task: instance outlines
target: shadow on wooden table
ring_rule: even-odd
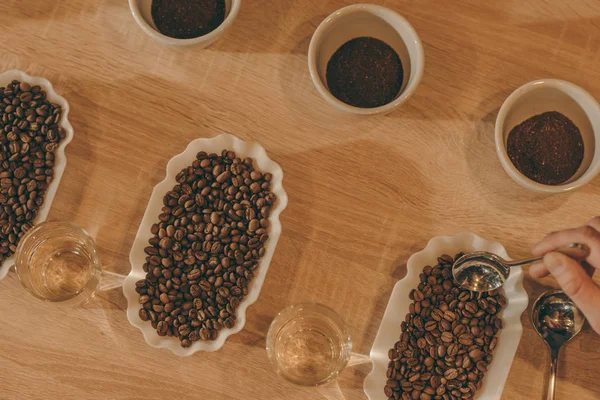
[[[283,234],[259,301],[271,304],[270,321],[275,313],[288,305],[303,302],[319,302],[331,307],[339,313],[350,328],[355,352],[368,354],[393,286],[406,272],[405,263],[409,255],[431,238],[430,228],[422,223],[433,211],[429,209],[426,178],[400,154],[373,141],[356,140],[340,144],[282,156],[277,160],[285,170],[285,187],[290,197],[290,203],[283,215]],[[249,319],[248,326],[258,328],[261,318]],[[356,168],[348,168],[348,159],[357,159]],[[265,335],[268,324],[263,324],[260,329]],[[409,181],[410,190],[405,188]]]

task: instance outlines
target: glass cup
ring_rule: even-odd
[[[296,384],[306,386],[313,386],[325,384],[335,379],[348,363],[351,353],[351,339],[340,316],[330,308],[320,304],[306,303],[290,306],[279,313],[272,322],[268,332],[266,349],[270,360],[279,375]]]
[[[33,227],[21,238],[16,251],[16,271],[23,286],[36,297],[47,302],[83,303],[94,295],[100,281],[101,269],[99,260],[94,242],[90,235],[81,227],[67,222],[44,222]]]

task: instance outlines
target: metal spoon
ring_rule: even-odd
[[[569,297],[559,290],[552,290],[544,293],[536,300],[532,307],[531,318],[534,328],[546,343],[550,351],[550,375],[547,396],[547,400],[553,400],[554,396],[558,358],[560,348],[578,334],[584,325],[585,318]]]
[[[510,268],[532,263],[543,259],[543,257],[538,257],[517,261],[507,261],[492,253],[486,252],[474,252],[465,255],[456,260],[452,267],[452,271],[454,278],[459,285],[469,290],[477,292],[485,292],[500,288],[509,277]],[[589,254],[589,248],[585,245],[575,243],[555,250],[578,260],[584,260]]]

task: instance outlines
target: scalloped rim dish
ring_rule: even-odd
[[[188,356],[198,351],[215,351],[221,348],[229,336],[243,329],[246,319],[246,309],[257,300],[282,230],[279,216],[286,207],[288,199],[282,185],[283,172],[280,166],[269,158],[264,148],[258,144],[243,141],[232,135],[222,134],[213,138],[197,139],[189,143],[185,151],[173,157],[168,163],[166,169],[166,177],[154,187],[130,253],[131,271],[123,283],[123,291],[128,303],[127,316],[130,323],[142,332],[147,343],[154,347],[168,349],[180,356]],[[223,149],[231,150],[241,157],[252,157],[257,167],[263,172],[269,172],[273,175],[271,191],[278,197],[270,215],[269,236],[265,253],[260,262],[256,275],[251,283],[249,292],[238,308],[236,325],[230,329],[222,329],[215,341],[196,341],[188,348],[182,348],[178,339],[174,337],[160,337],[150,323],[142,321],[138,314],[140,307],[138,294],[135,290],[135,282],[146,277],[142,267],[146,256],[144,249],[152,235],[150,231],[152,224],[156,222],[161,211],[163,196],[176,185],[175,176],[184,168],[188,167],[195,159],[197,153],[201,151],[220,154]]]
[[[364,391],[370,400],[387,400],[384,391],[388,361],[388,350],[393,347],[401,333],[401,324],[409,310],[410,301],[408,297],[410,290],[418,286],[420,273],[425,265],[435,265],[438,256],[445,253],[453,255],[459,252],[488,251],[510,260],[504,247],[499,243],[486,240],[473,233],[461,233],[454,236],[440,236],[432,238],[424,249],[412,255],[407,262],[407,275],[395,284],[370,353],[374,367],[364,381]],[[511,273],[504,286],[508,304],[501,314],[505,326],[498,335],[498,345],[494,352],[494,358],[484,377],[483,385],[475,398],[482,400],[495,400],[500,398],[523,331],[520,317],[528,305],[528,296],[523,286],[523,273],[521,267],[511,268]]]
[[[54,178],[46,192],[44,201],[38,212],[34,221],[34,225],[45,221],[53,201],[67,163],[67,159],[65,153],[65,148],[71,141],[74,135],[74,131],[68,120],[69,109],[69,105],[65,98],[56,93],[52,85],[47,79],[40,77],[33,77],[22,71],[18,70],[10,70],[0,74],[0,87],[4,87],[15,79],[26,82],[32,85],[39,85],[47,94],[47,99],[52,103],[59,104],[62,108],[62,116],[59,125],[65,130],[66,135],[55,152]],[[0,269],[0,281],[7,275],[10,268],[14,266],[15,258],[14,254],[1,264]]]

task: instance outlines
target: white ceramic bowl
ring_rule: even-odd
[[[424,69],[424,51],[420,40],[415,30],[406,19],[394,11],[381,6],[369,4],[357,4],[342,8],[328,16],[317,28],[311,40],[308,53],[308,64],[311,77],[313,82],[321,96],[330,104],[341,111],[359,115],[370,115],[386,113],[390,112],[405,102],[415,91],[421,80]],[[331,94],[327,86],[326,72],[328,63],[334,53],[346,42],[357,37],[373,37],[383,41],[393,48],[400,57],[404,72],[404,78],[400,92],[396,98],[391,102],[382,106],[373,108],[362,108],[349,105],[339,100]]]
[[[21,81],[26,82],[32,85],[39,85],[47,94],[47,99],[52,103],[59,104],[62,108],[62,116],[59,125],[66,131],[66,136],[61,142],[55,153],[54,179],[47,189],[44,202],[39,209],[36,217],[33,221],[34,225],[45,221],[52,204],[54,197],[66,166],[67,161],[65,151],[66,146],[70,143],[73,138],[74,132],[72,127],[68,120],[69,108],[68,102],[61,96],[56,93],[51,83],[46,79],[39,77],[33,77],[19,70],[10,70],[0,74],[0,87],[4,87],[15,79]],[[0,280],[4,278],[8,273],[9,269],[14,266],[15,254],[0,264]]]
[[[553,79],[542,79],[527,83],[516,90],[506,99],[498,114],[495,127],[495,141],[497,154],[503,167],[510,177],[520,185],[535,192],[550,193],[559,193],[569,191],[579,187],[591,181],[600,171],[600,106],[594,97],[580,87],[566,81]],[[557,111],[569,118],[580,130],[584,144],[584,158],[582,164],[573,177],[563,184],[557,185],[547,185],[536,182],[523,175],[513,164],[507,153],[507,142],[510,131],[517,125],[533,116],[550,111]]]
[[[506,251],[500,243],[488,241],[472,233],[463,233],[453,236],[439,236],[431,239],[424,249],[412,255],[407,262],[407,275],[395,285],[370,353],[373,369],[364,381],[364,390],[370,400],[387,400],[384,391],[388,361],[388,352],[399,339],[401,332],[401,324],[409,310],[409,292],[420,284],[419,275],[425,265],[436,265],[438,256],[445,253],[454,256],[457,252],[488,251],[510,260]],[[494,358],[485,374],[482,388],[475,398],[481,400],[493,400],[500,399],[510,368],[521,338],[523,329],[520,317],[528,306],[528,296],[523,286],[523,273],[521,267],[511,268],[510,275],[504,286],[505,295],[508,301],[507,306],[501,313],[504,327],[498,334],[498,344],[493,354]]]
[[[208,139],[196,139],[189,144],[184,152],[173,157],[167,164],[165,179],[154,187],[130,253],[131,271],[123,282],[123,291],[128,303],[127,314],[129,322],[142,332],[147,343],[154,347],[170,349],[174,353],[180,356],[188,356],[198,351],[216,351],[223,346],[228,336],[238,332],[244,327],[246,318],[246,309],[257,300],[281,233],[280,215],[287,205],[287,195],[282,186],[283,172],[280,166],[269,158],[264,148],[260,144],[245,142],[227,133]],[[232,150],[242,158],[249,157],[253,158],[257,167],[263,172],[270,172],[273,176],[271,190],[278,197],[269,217],[270,224],[268,229],[269,239],[266,243],[266,250],[253,279],[250,284],[249,293],[240,304],[237,313],[237,322],[232,329],[222,329],[215,341],[198,341],[188,348],[182,348],[178,339],[173,337],[160,337],[150,323],[142,321],[138,314],[140,307],[138,294],[135,290],[135,283],[146,275],[142,267],[146,257],[144,249],[148,244],[148,240],[153,236],[150,231],[152,224],[156,222],[163,206],[163,196],[176,185],[175,175],[194,162],[197,153],[201,151],[220,154],[223,149]]]
[[[212,44],[221,37],[232,24],[239,12],[242,0],[225,0],[226,9],[224,22],[214,30],[205,35],[199,37],[186,39],[180,39],[174,38],[164,35],[158,31],[151,15],[151,10],[152,0],[129,0],[129,6],[132,14],[136,22],[145,33],[153,39],[161,44],[169,46],[184,46],[197,45],[200,47],[206,47]]]

